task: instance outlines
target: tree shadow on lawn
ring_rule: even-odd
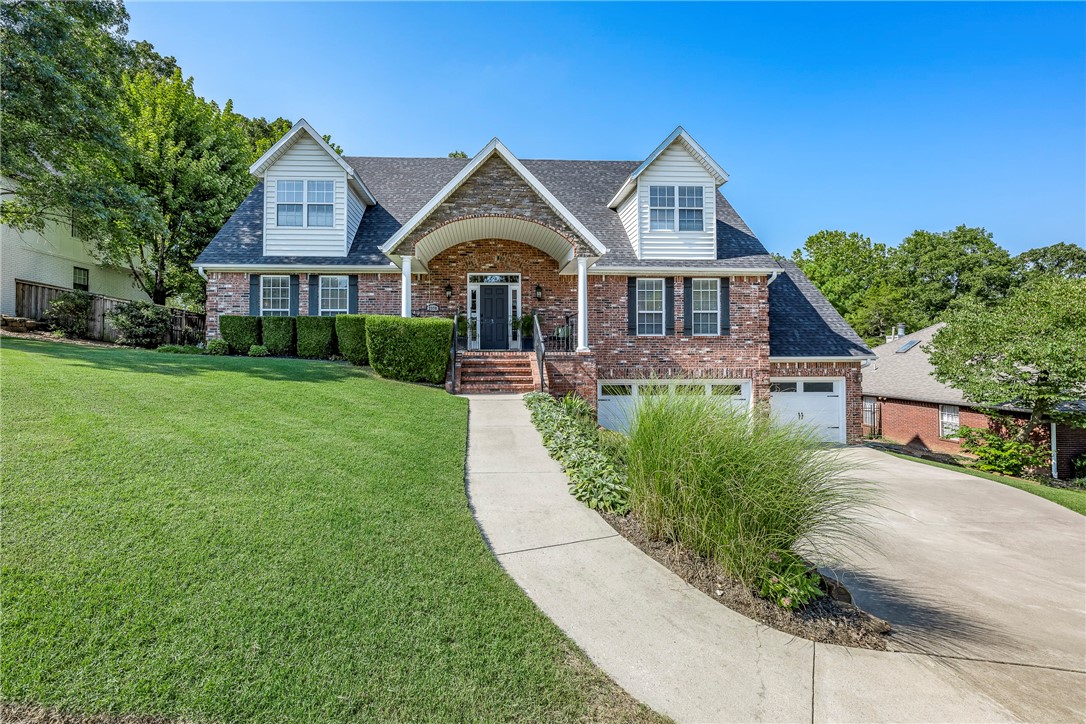
[[[893,628],[888,643],[890,649],[903,652],[974,658],[1001,658],[1011,661],[1022,649],[1022,643],[1007,636],[1000,630],[978,620],[976,614],[957,604],[939,582],[894,580],[860,568],[837,565],[822,567],[824,571],[841,581],[848,589],[858,607],[889,622]]]
[[[45,356],[76,366],[90,366],[111,371],[156,374],[168,376],[196,376],[217,372],[238,373],[257,377],[269,381],[314,382],[330,382],[351,379],[373,379],[377,376],[369,370],[354,366],[347,362],[324,360],[306,360],[295,358],[253,358],[249,357],[169,354],[143,349],[90,347],[57,342],[4,338],[2,347]]]

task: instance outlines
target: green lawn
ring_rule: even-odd
[[[480,538],[464,495],[467,402],[432,388],[386,381],[346,364],[294,360],[180,356],[4,338],[2,352],[3,545],[0,689],[3,699],[72,711],[152,714],[200,720],[322,721],[365,720],[549,720],[653,718],[594,668],[504,574]]]
[[[976,470],[962,466],[938,462],[895,452],[880,448],[883,452],[896,457],[959,472],[994,481],[1028,492],[1051,501],[1086,516],[1086,490],[1055,488],[1024,480]]]

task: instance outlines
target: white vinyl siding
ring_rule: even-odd
[[[260,310],[261,316],[290,316],[290,277],[285,275],[266,275],[260,277]]]
[[[347,225],[345,243],[345,253],[349,251],[361,222],[365,212],[365,205],[354,192],[349,190],[347,196],[347,212],[346,221]]]
[[[348,310],[348,276],[320,276],[319,281],[319,316],[333,316],[337,314],[346,314]]]
[[[347,177],[342,167],[313,140],[303,135],[265,172],[265,254],[272,256],[345,256],[347,252]],[[277,223],[279,181],[302,181],[303,197],[315,193],[321,203],[331,202],[331,213],[325,208],[316,207],[310,214],[303,201],[301,225],[285,226]],[[314,225],[314,221],[332,224],[328,226]],[[293,193],[288,203],[297,203]],[[330,182],[311,186],[309,182]]]
[[[692,305],[691,309],[692,331],[695,336],[714,336],[720,334],[720,279],[714,278],[696,278],[691,280],[691,299],[685,302]]]
[[[960,412],[958,406],[948,405],[940,405],[940,424],[939,433],[941,438],[950,439],[957,439],[959,435],[960,419]]]
[[[637,331],[637,336],[663,336],[665,332],[664,307],[665,284],[663,279],[637,279],[636,286]]]
[[[617,213],[625,231],[634,249],[640,254],[638,228],[638,194],[632,193],[618,208]]]
[[[716,235],[715,224],[716,182],[712,175],[680,144],[676,143],[660,154],[638,179],[638,210],[637,239],[631,238],[640,259],[660,260],[716,259]],[[674,197],[671,205],[674,210],[670,214],[656,213],[657,223],[653,223],[651,190],[653,186],[670,186]],[[701,187],[701,231],[679,230],[684,227],[696,228],[696,193],[691,193],[690,187]],[[663,224],[663,216],[674,219],[669,227]]]

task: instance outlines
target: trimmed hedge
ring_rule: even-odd
[[[232,354],[247,354],[250,347],[260,343],[260,328],[261,318],[254,316],[228,315],[221,315],[219,319],[221,337],[228,343]]]
[[[355,365],[368,365],[368,356],[365,331],[366,315],[354,314],[340,314],[335,317],[336,336],[340,353]]]
[[[445,380],[453,323],[451,319],[437,318],[407,318],[371,315],[365,322],[367,349],[370,365],[382,376],[410,382],[427,382],[439,384]]]
[[[284,316],[271,316],[263,318],[261,323],[263,344],[267,349],[270,355],[279,356],[293,356],[295,352],[295,318]]]
[[[314,359],[328,359],[337,353],[335,330],[336,325],[334,317],[305,316],[296,318],[297,351],[298,357]]]

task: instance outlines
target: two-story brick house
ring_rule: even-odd
[[[454,374],[464,391],[481,382],[521,389],[515,365],[533,366],[513,319],[534,313],[547,350],[543,384],[556,393],[574,389],[598,407],[601,423],[617,427],[639,395],[664,391],[713,395],[741,407],[767,401],[776,415],[812,424],[828,442],[857,441],[861,426],[860,363],[872,353],[793,263],[775,261],[719,191],[729,175],[680,127],[642,161],[519,160],[496,138],[471,159],[338,156],[303,119],[250,168],[259,183],[195,263],[207,279],[208,335],[217,336],[219,314],[309,315],[351,312],[413,316],[465,316],[467,333]]]

